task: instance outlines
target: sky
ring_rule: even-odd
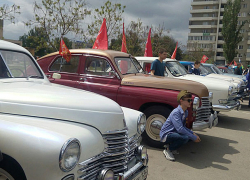
[[[111,0],[112,3],[120,3],[126,6],[125,11],[123,15],[125,25],[132,21],[136,21],[136,23],[139,18],[141,20],[144,26],[150,26],[157,27],[164,24],[165,30],[168,30],[168,35],[172,37],[177,41],[178,41],[181,48],[185,49],[185,45],[187,44],[188,35],[189,31],[188,27],[190,15],[191,4],[192,0]],[[33,5],[35,0],[0,0],[0,6],[7,4],[11,5],[15,3],[15,4],[20,6],[21,14],[16,16],[15,23],[11,23],[8,21],[4,21],[3,35],[5,39],[9,39],[18,40],[21,35],[27,34],[30,28],[25,26],[24,22],[34,18],[33,9]],[[87,8],[92,9],[98,8],[104,4],[108,0],[85,0],[87,3]],[[94,18],[89,17],[86,21],[86,24]],[[41,0],[36,0],[37,2],[41,2]]]

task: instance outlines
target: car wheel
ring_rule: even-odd
[[[144,113],[147,118],[146,125],[146,129],[144,133],[143,134],[144,140],[145,138],[146,143],[153,147],[163,147],[164,143],[160,142],[160,135],[159,135],[161,128],[165,122],[171,112],[172,111],[168,108],[164,106],[153,106],[148,108],[144,111]]]
[[[5,155],[4,154],[3,159],[0,163],[0,180],[26,180],[26,177],[22,169],[18,163],[18,162],[11,158],[10,156]]]
[[[0,180],[15,180],[8,172],[1,168],[0,169]]]

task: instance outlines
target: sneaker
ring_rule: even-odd
[[[163,151],[164,156],[165,154],[166,159],[170,160],[171,161],[175,161],[175,159],[171,151],[166,149]]]
[[[179,152],[177,150],[173,150],[172,152],[171,150],[172,154],[176,155],[177,154],[178,156]]]

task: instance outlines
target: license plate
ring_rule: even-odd
[[[138,174],[137,175],[134,179],[133,177],[133,180],[145,180],[147,177],[148,171],[148,167],[147,167]]]

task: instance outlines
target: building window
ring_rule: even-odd
[[[238,56],[239,57],[243,57],[243,54],[239,53]]]
[[[243,4],[242,6],[243,8],[247,8],[247,4]]]
[[[250,45],[248,45],[248,49],[250,49]]]
[[[246,12],[242,12],[242,17],[246,17]]]
[[[205,6],[204,9],[209,9],[209,6]]]
[[[248,52],[246,56],[249,58],[250,57],[250,53]]]
[[[239,49],[243,49],[243,45],[239,45],[238,48]]]

